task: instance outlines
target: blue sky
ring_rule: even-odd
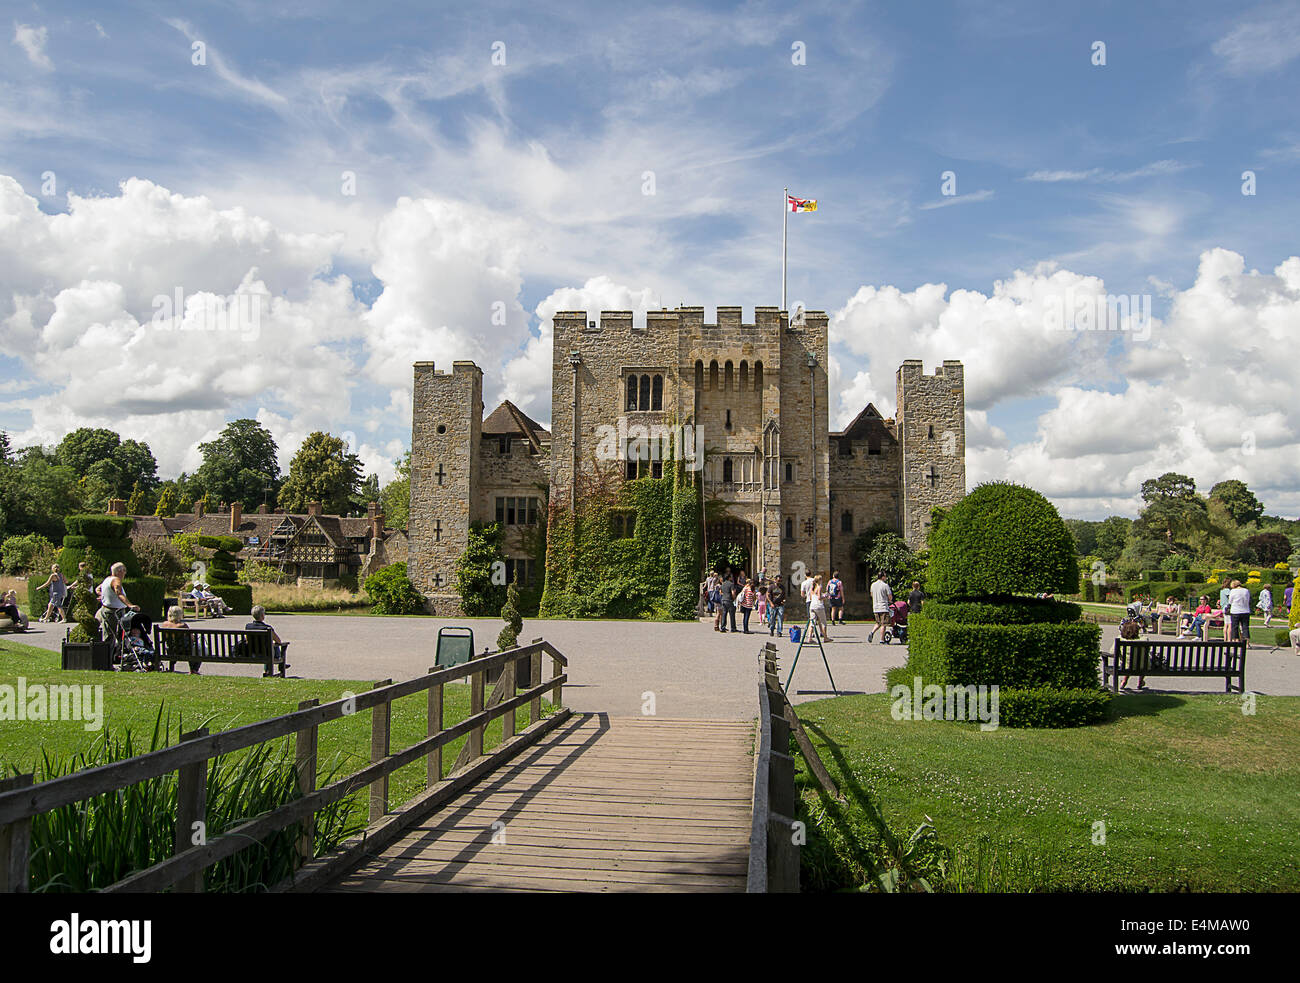
[[[151,444],[166,475],[198,464],[196,446],[238,415],[258,416],[277,434],[285,460],[313,428],[344,434],[384,478],[409,439],[410,362],[474,357],[485,369],[488,403],[508,396],[544,421],[549,418],[549,312],[569,308],[754,305],[779,303],[781,188],[820,200],[819,212],[790,218],[790,301],[832,313],[833,425],[851,418],[868,399],[892,413],[894,368],[907,356],[967,363],[970,482],[1008,476],[1040,487],[1070,516],[1133,512],[1141,479],[1173,468],[1202,484],[1245,478],[1275,513],[1300,515],[1300,370],[1292,353],[1300,316],[1298,220],[1300,11],[1294,4],[745,4],[654,7],[283,3],[184,4],[4,4],[0,92],[0,423],[17,443],[52,442],[75,425],[106,425]],[[1106,295],[1148,297],[1153,319],[1145,330],[1045,331],[1052,297],[1091,298],[1104,311]],[[265,301],[256,331],[191,332],[210,297],[259,293]],[[195,308],[160,326],[156,299],[179,290]]]

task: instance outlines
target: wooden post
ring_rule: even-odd
[[[295,733],[295,774],[297,791],[300,796],[306,796],[317,788],[318,747],[319,729],[317,724]],[[314,815],[304,820],[296,845],[296,853],[300,867],[314,858]],[[305,710],[319,705],[319,699],[310,699],[299,703],[298,710]]]
[[[206,843],[206,782],[208,761],[204,760],[183,766],[178,771],[177,810],[174,840],[174,854],[178,855],[195,846]],[[199,870],[178,880],[171,889],[175,893],[202,893],[204,888],[204,870]],[[208,736],[208,729],[204,727],[180,736],[182,742]],[[196,844],[196,823],[202,832]]]
[[[428,688],[428,711],[427,736],[432,737],[444,730],[443,701],[443,687],[441,683]],[[427,763],[427,788],[432,788],[442,780],[443,754],[442,748],[439,747],[430,752]],[[428,672],[435,672],[438,667],[431,667]]]
[[[386,701],[372,708],[371,764],[378,763],[390,754],[391,701]],[[384,775],[374,781],[370,786],[369,809],[369,822],[374,823],[388,813],[389,777]],[[375,684],[374,689],[381,688],[392,684],[392,680],[388,679]]]
[[[530,687],[540,686],[542,679],[542,669],[540,653],[529,660]],[[530,701],[530,724],[537,724],[541,719],[541,697],[539,696]]]
[[[471,715],[479,713],[484,709],[484,698],[485,672],[480,669],[471,674],[471,702],[470,711]],[[484,726],[480,724],[472,729],[467,738],[468,758],[468,764],[482,756],[483,750]]]
[[[514,696],[516,687],[516,677],[518,662],[512,660],[507,662],[503,668],[503,674],[501,689],[506,700]],[[502,716],[502,737],[504,743],[514,737],[516,729],[516,711],[512,709]]]
[[[0,893],[29,893],[30,817],[24,818],[0,827]],[[23,774],[6,779],[0,779],[0,793],[33,786],[34,774]]]

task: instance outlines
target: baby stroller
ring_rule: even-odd
[[[154,655],[147,639],[132,636],[137,613],[130,609],[111,609],[105,608],[103,622],[104,628],[110,644],[110,662],[117,671],[149,671],[148,659]]]
[[[900,600],[893,603],[890,610],[891,622],[884,630],[883,639],[886,644],[896,638],[905,645],[908,641],[908,621],[909,607],[906,601]]]

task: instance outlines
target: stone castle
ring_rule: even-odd
[[[637,444],[621,438],[639,427],[691,424],[702,439],[704,498],[725,504],[725,517],[712,519],[704,528],[705,546],[722,540],[742,547],[750,559],[747,573],[838,570],[845,585],[847,610],[854,615],[869,611],[867,571],[851,550],[858,533],[880,523],[896,528],[914,548],[925,545],[932,506],[953,504],[966,493],[963,364],[951,360],[927,375],[920,360],[907,360],[896,372],[897,417],[887,420],[870,404],[840,433],[828,429],[828,316],[819,310],[791,315],[774,307],[755,307],[754,324],[742,323],[741,307],[717,307],[716,323],[706,323],[702,306],[648,312],[644,324],[636,324],[631,311],[603,311],[596,321],[580,310],[555,314],[550,433],[507,401],[484,419],[481,369],[472,362],[455,361],[449,373],[422,361],[414,365],[409,574],[440,616],[460,613],[454,589],[455,561],[465,549],[471,521],[503,522],[508,579],[541,584],[530,538],[547,519],[546,501],[572,505],[583,472],[616,453],[618,470],[629,477],[662,474],[662,461],[641,459]]]

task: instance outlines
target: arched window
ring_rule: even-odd
[[[754,390],[761,391],[763,387],[763,363],[760,361],[756,361],[754,369]]]
[[[704,389],[704,366],[702,360],[697,360],[695,364],[695,387],[697,391]]]
[[[640,392],[639,405],[642,410],[648,410],[650,407],[650,379],[649,375],[642,375],[640,378]]]
[[[662,375],[657,374],[653,377],[652,388],[651,409],[656,411],[663,410],[663,379]]]
[[[731,483],[733,480],[734,471],[732,458],[728,457],[723,459],[723,475],[722,479],[724,483]]]
[[[719,366],[717,361],[713,360],[710,364],[710,377],[709,388],[713,390],[717,390],[719,386]]]
[[[637,377],[633,375],[628,377],[627,382],[626,410],[632,411],[637,409]]]
[[[739,368],[739,389],[743,391],[747,390],[749,386],[748,364],[746,360],[741,360]]]
[[[724,376],[724,386],[727,391],[731,391],[734,386],[734,372],[733,363],[729,360],[725,361]]]

